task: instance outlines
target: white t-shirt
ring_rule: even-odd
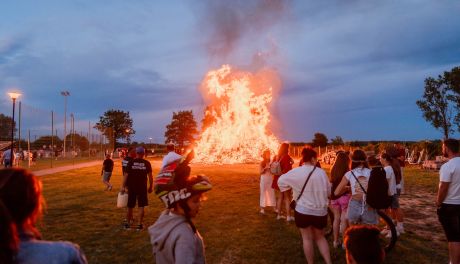
[[[389,196],[392,196],[397,193],[396,188],[396,182],[395,175],[394,171],[391,166],[385,166],[384,169],[386,174],[386,178],[389,184],[388,193]]]
[[[182,157],[182,156],[178,154],[173,151],[170,152],[164,156],[161,167],[162,168],[166,165],[178,159],[181,159]]]
[[[349,171],[344,175],[349,182],[351,187],[352,195],[359,194],[364,194],[362,189],[360,185],[361,184],[363,188],[367,191],[368,182],[370,175],[371,170],[367,168],[361,168],[359,167],[354,169],[351,171]],[[353,172],[356,177],[359,181],[359,184],[356,180],[352,173],[350,172]]]
[[[440,171],[440,182],[450,182],[447,195],[443,203],[450,204],[460,204],[460,157],[456,157],[451,159],[446,163],[441,166]]]

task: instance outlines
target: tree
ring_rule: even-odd
[[[445,138],[447,139],[452,131],[452,104],[450,100],[454,98],[454,97],[450,88],[447,84],[443,76],[438,76],[438,80],[431,77],[425,79],[425,88],[423,97],[419,101],[418,99],[416,103],[423,113],[425,120],[431,123],[436,129],[440,129],[443,133]]]
[[[325,134],[321,133],[315,133],[314,136],[313,142],[313,146],[318,147],[323,147],[327,146],[328,140],[328,139]]]
[[[76,133],[72,134],[74,135],[70,134],[66,135],[66,144],[69,148],[72,146],[72,142],[73,144],[74,150],[80,149],[78,150],[84,151],[88,150],[89,142],[87,138]]]
[[[131,139],[131,135],[136,134],[132,127],[133,125],[133,121],[130,117],[129,112],[125,112],[121,110],[116,110],[112,109],[105,112],[103,116],[100,116],[100,121],[93,127],[100,131],[104,135],[109,139],[110,146],[117,147],[117,139],[124,139],[129,142]]]
[[[7,141],[11,140],[11,128],[12,118],[1,113],[0,114],[0,140]],[[16,121],[14,124],[14,134],[16,131]]]
[[[63,143],[63,141],[61,139],[54,135],[53,138],[49,135],[45,136],[42,136],[35,140],[32,144],[32,148],[35,149],[50,148],[52,141],[56,147],[59,148]]]
[[[343,137],[337,136],[335,138],[331,140],[331,144],[335,146],[339,146],[344,145],[344,142],[342,138]]]
[[[444,83],[447,87],[453,94],[448,97],[455,105],[456,111],[457,109],[456,114],[454,120],[454,122],[457,126],[457,130],[460,131],[460,67],[455,67],[449,72],[447,71],[443,73],[442,79]]]
[[[177,145],[181,148],[185,146],[190,145],[194,140],[194,138],[197,133],[197,124],[194,118],[192,109],[189,111],[185,111],[173,112],[172,122],[166,126],[165,139],[166,137],[166,143],[171,142],[175,143]]]

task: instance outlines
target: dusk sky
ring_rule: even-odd
[[[460,1],[241,1],[142,1],[103,0],[97,1],[19,1],[7,0],[0,3],[0,112],[11,116],[11,102],[6,93],[15,88],[23,93],[21,100],[24,105],[23,129],[31,129],[40,135],[47,134],[48,112],[54,109],[58,114],[58,128],[63,131],[64,100],[59,91],[67,90],[71,94],[68,98],[68,113],[74,113],[84,130],[89,120],[93,125],[102,113],[111,108],[129,111],[134,122],[135,140],[148,142],[150,136],[157,142],[163,142],[165,127],[171,120],[173,111],[193,109],[198,123],[201,119],[205,103],[199,90],[200,83],[207,72],[226,64],[249,70],[259,67],[268,67],[277,70],[282,81],[282,87],[272,106],[274,133],[280,140],[299,141],[311,141],[315,132],[323,132],[330,138],[341,136],[346,140],[407,140],[440,139],[442,134],[425,121],[415,102],[423,95],[424,78],[433,77],[460,65]]]

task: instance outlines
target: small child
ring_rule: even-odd
[[[270,150],[266,149],[263,153],[262,157],[263,159],[260,164],[260,176],[261,174],[260,183],[260,213],[263,214],[265,213],[265,207],[270,206],[276,206],[276,199],[274,189],[272,188],[273,176],[270,171]]]

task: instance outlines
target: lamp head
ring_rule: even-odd
[[[11,92],[7,94],[9,95],[11,99],[15,100],[22,94],[20,93],[15,92]]]

